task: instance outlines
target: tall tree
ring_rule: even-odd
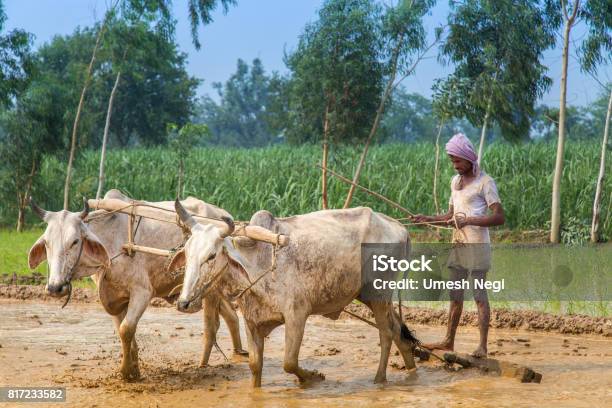
[[[610,2],[606,0],[574,0],[570,3],[560,0],[560,10],[552,10],[551,15],[562,16],[563,23],[563,42],[562,69],[560,85],[560,98],[557,149],[552,189],[551,219],[550,242],[555,243],[560,243],[561,215],[561,182],[563,174],[564,148],[566,136],[566,103],[568,71],[567,70],[570,51],[570,42],[572,29],[579,22],[583,22],[588,28],[589,32],[581,47],[583,52],[582,64],[584,68],[592,68],[599,62],[609,56],[612,46],[612,41],[610,37],[611,17]]]
[[[602,141],[600,160],[600,165],[596,185],[596,189],[593,206],[593,212],[591,228],[591,242],[595,243],[599,241],[599,221],[600,215],[601,199],[605,174],[606,152],[609,147],[608,145],[610,124],[612,109],[612,83],[609,88],[611,88],[608,100],[608,104]]]
[[[86,72],[81,94],[77,108],[73,124],[68,163],[66,173],[64,189],[64,196],[63,209],[68,210],[70,195],[70,185],[72,174],[72,169],[74,157],[76,149],[78,127],[85,98],[91,80],[93,67],[96,60],[96,55],[99,48],[106,29],[107,22],[111,17],[117,4],[116,2],[105,15],[105,17],[96,36],[96,40]]]
[[[544,51],[554,45],[554,28],[546,17],[544,5],[532,0],[469,0],[464,2],[451,1],[451,12],[449,16],[449,34],[441,49],[441,60],[455,64],[455,71],[446,80],[446,88],[453,88],[457,96],[453,99],[456,103],[451,109],[454,115],[466,117],[476,126],[481,125],[481,133],[478,156],[482,160],[487,132],[493,123],[499,124],[503,137],[510,140],[527,139],[535,103],[551,85],[551,79],[545,76],[546,69],[540,62]]]
[[[0,106],[3,111],[0,118],[0,171],[0,191],[6,203],[15,202],[18,211],[16,227],[18,232],[23,229],[25,218],[25,209],[39,162],[39,154],[40,145],[37,141],[40,128],[34,124],[24,108],[17,101],[24,95],[36,72],[35,61],[31,51],[32,35],[23,30],[17,29],[4,33],[7,17],[4,11],[4,3],[0,0]]]
[[[172,30],[175,22],[171,17],[170,11],[170,0],[116,0],[107,12],[98,33],[86,74],[74,121],[71,140],[71,144],[64,188],[64,209],[68,209],[70,194],[69,195],[73,163],[77,142],[77,133],[85,96],[90,83],[93,65],[105,31],[107,22],[114,14],[117,6],[129,13],[136,15],[146,12],[150,14],[162,16],[158,21],[158,28],[163,31]],[[189,0],[188,7],[192,33],[192,39],[196,49],[200,48],[197,31],[198,26],[202,23],[204,25],[212,21],[211,13],[216,8],[217,0]],[[236,0],[219,0],[226,12],[230,5],[235,4]]]
[[[306,26],[296,50],[285,59],[291,72],[290,125],[287,132],[289,141],[322,141],[322,206],[327,209],[327,161],[330,142],[347,142],[365,138],[380,98],[383,74],[380,58],[380,8],[367,0],[327,0],[319,11],[317,22]]]
[[[174,22],[167,8],[155,2],[143,2],[134,1],[122,3],[111,25],[113,26],[109,36],[111,71],[116,72],[115,81],[109,96],[100,157],[98,184],[96,199],[100,198],[104,189],[105,171],[105,159],[114,101],[120,81],[126,58],[130,49],[139,45],[150,26],[154,25],[156,33],[168,40],[174,39]]]
[[[612,62],[612,6],[609,1],[601,0],[591,0],[583,12],[589,21],[589,26],[588,35],[581,46],[580,52],[581,56],[581,69],[595,75],[599,64]],[[596,189],[593,206],[593,212],[591,230],[591,241],[595,243],[599,241],[599,221],[603,183],[605,175],[606,152],[608,148],[608,142],[611,116],[612,112],[612,83],[608,83],[609,93],[602,143],[600,159],[600,166],[596,184]],[[605,98],[605,93],[601,98]]]
[[[380,31],[382,43],[380,50],[385,84],[361,155],[353,176],[353,180],[342,208],[349,208],[357,184],[366,159],[369,147],[378,130],[387,103],[393,91],[408,75],[412,74],[418,63],[429,49],[438,42],[442,34],[442,28],[436,28],[434,42],[426,47],[426,34],[422,19],[428,13],[435,3],[435,0],[399,0],[395,6],[388,6],[382,16],[381,27]]]
[[[7,210],[16,210],[17,216],[16,229],[21,232],[25,224],[25,211],[28,205],[28,198],[37,187],[37,176],[40,171],[44,153],[53,153],[64,145],[57,137],[60,133],[56,127],[63,113],[57,108],[59,101],[57,88],[42,78],[38,78],[34,76],[28,88],[20,96],[15,103],[14,107],[0,114],[0,155],[3,159],[0,163],[0,194]]]

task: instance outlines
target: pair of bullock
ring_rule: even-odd
[[[140,377],[138,365],[138,349],[135,337],[137,323],[153,297],[173,298],[173,289],[182,286],[177,302],[178,311],[193,313],[203,308],[204,331],[201,366],[207,365],[219,325],[219,314],[227,322],[236,355],[247,355],[241,344],[238,319],[230,300],[235,300],[245,320],[253,387],[261,386],[264,339],[274,328],[285,323],[284,370],[297,376],[300,381],[322,379],[322,374],[301,367],[297,362],[307,317],[319,314],[336,320],[346,305],[360,296],[362,288],[360,251],[362,243],[408,243],[408,234],[400,223],[368,208],[322,211],[285,218],[275,218],[267,210],[255,213],[249,223],[290,237],[289,244],[275,252],[273,244],[247,239],[233,240],[234,223],[229,213],[215,206],[191,197],[181,202],[157,202],[157,206],[175,210],[190,233],[183,247],[175,253],[169,263],[164,257],[141,253],[130,256],[122,251],[123,238],[129,219],[129,215],[101,210],[90,212],[87,204],[81,213],[45,211],[32,203],[32,208],[47,224],[46,230],[30,250],[29,265],[34,268],[46,259],[49,270],[47,293],[57,297],[67,296],[71,280],[89,276],[95,281],[101,303],[113,319],[122,343],[121,375],[128,380]],[[395,313],[390,296],[384,301],[363,301],[372,311],[379,331],[381,354],[375,382],[385,382],[391,343],[395,343],[409,369],[415,368],[413,350],[417,342]],[[180,227],[143,217],[138,223],[134,239],[139,245],[158,248],[179,247],[185,238]],[[195,222],[191,214],[225,220],[225,227]],[[129,203],[130,199],[117,190],[110,190],[104,199],[119,199]],[[251,284],[265,273],[259,282]]]

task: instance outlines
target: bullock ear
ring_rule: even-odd
[[[43,237],[40,237],[34,245],[30,249],[28,258],[28,262],[30,269],[34,269],[43,261],[47,258],[46,252],[45,241]]]
[[[244,270],[248,272],[250,268],[248,264],[237,249],[234,246],[231,238],[225,237],[223,245],[224,249],[226,252],[228,257],[233,261],[239,264]]]
[[[171,272],[182,268],[185,267],[186,261],[185,252],[183,248],[175,253],[170,263],[166,269],[167,272]]]
[[[99,240],[99,239],[89,232],[85,237],[83,243],[83,254],[98,261],[100,263],[104,265],[110,265],[110,257],[105,247]]]

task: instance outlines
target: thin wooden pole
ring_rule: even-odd
[[[397,209],[398,209],[411,216],[416,215],[397,203],[380,194],[366,188],[335,172],[327,168],[323,168],[322,166],[318,165],[317,166],[325,170],[330,174],[348,184],[352,185],[353,187],[361,189],[361,190],[378,198]]]

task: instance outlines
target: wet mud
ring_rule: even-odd
[[[27,386],[61,386],[67,389],[67,406],[86,407],[154,407],[199,406],[280,407],[315,406],[337,407],[386,406],[390,405],[440,407],[454,406],[491,407],[517,406],[596,407],[609,400],[612,387],[612,338],[599,335],[577,335],[491,328],[489,352],[493,357],[528,366],[543,374],[542,383],[523,384],[515,379],[485,375],[474,369],[448,370],[435,360],[419,363],[416,372],[406,372],[400,357],[393,351],[387,374],[388,382],[382,385],[373,383],[379,356],[378,335],[374,329],[355,319],[330,320],[320,317],[309,318],[299,359],[304,368],[315,369],[326,375],[327,380],[303,387],[281,369],[284,346],[283,326],[277,329],[266,339],[262,389],[250,389],[250,372],[246,361],[226,361],[221,353],[213,349],[210,367],[198,368],[202,338],[202,314],[183,315],[170,308],[148,308],[139,325],[137,335],[140,351],[142,380],[129,383],[122,381],[117,374],[120,358],[120,344],[111,320],[98,303],[73,302],[62,310],[58,302],[24,301],[0,298],[0,385]],[[457,352],[470,352],[477,346],[478,330],[468,325],[459,328]],[[439,340],[444,331],[443,327],[411,323],[411,327],[424,342]],[[218,342],[225,354],[231,357],[231,343],[226,326],[222,322]],[[36,407],[60,405],[37,403]]]

